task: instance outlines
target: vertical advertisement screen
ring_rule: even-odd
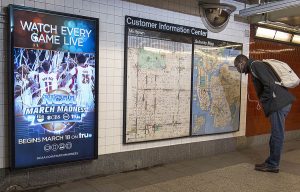
[[[24,168],[97,158],[97,99],[98,39],[98,19],[58,13],[16,6],[9,6],[10,22],[10,56],[10,88],[12,108],[10,115],[11,120],[12,154],[12,168]]]

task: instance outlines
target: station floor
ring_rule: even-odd
[[[178,162],[176,163],[163,165],[141,170],[117,174],[104,177],[95,177],[35,190],[29,190],[35,192],[131,192],[300,192],[300,140],[293,140],[285,143],[284,151],[281,163],[281,168],[279,173],[273,173],[259,172],[254,170],[254,164],[263,162],[268,153],[268,146],[264,145],[213,156]]]

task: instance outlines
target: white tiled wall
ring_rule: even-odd
[[[246,107],[246,88],[247,80],[243,76],[242,91],[241,124],[239,132],[221,135],[176,139],[163,141],[125,145],[122,144],[123,122],[123,82],[124,58],[124,16],[129,15],[139,17],[201,28],[205,28],[201,21],[200,17],[161,9],[128,2],[119,0],[0,0],[1,10],[1,14],[4,14],[5,7],[9,4],[15,4],[56,11],[99,18],[100,20],[99,26],[100,30],[99,46],[100,50],[99,57],[99,132],[98,141],[99,155],[140,149],[164,146],[230,137],[241,136],[245,135]],[[5,73],[7,69],[4,57],[6,57],[5,43],[7,40],[5,34],[6,29],[3,23],[3,16],[0,16],[0,117],[0,168],[8,167],[8,144],[7,99],[7,90],[6,86],[7,82]],[[243,52],[247,55],[249,51],[249,37],[245,37],[245,30],[249,30],[249,25],[233,21],[233,16],[231,16],[230,22],[225,30],[220,33],[215,33],[209,32],[207,37],[211,38],[236,42],[243,43]],[[224,1],[233,4],[237,6],[237,10],[242,9],[245,5],[229,0]]]

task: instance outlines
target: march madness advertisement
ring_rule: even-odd
[[[95,158],[97,154],[95,147],[97,122],[96,121],[97,110],[96,101],[96,92],[97,47],[97,30],[98,20],[91,18],[84,18],[80,16],[67,16],[62,14],[14,6],[10,6],[10,22],[13,29],[12,36],[11,62],[13,66],[14,121],[15,120],[13,143],[13,167],[22,168],[53,164]]]

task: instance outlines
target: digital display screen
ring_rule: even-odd
[[[12,168],[24,168],[97,158],[97,100],[98,38],[98,19],[63,14],[35,9],[16,6],[10,6],[10,60],[11,99],[13,104],[11,133],[12,137]]]

